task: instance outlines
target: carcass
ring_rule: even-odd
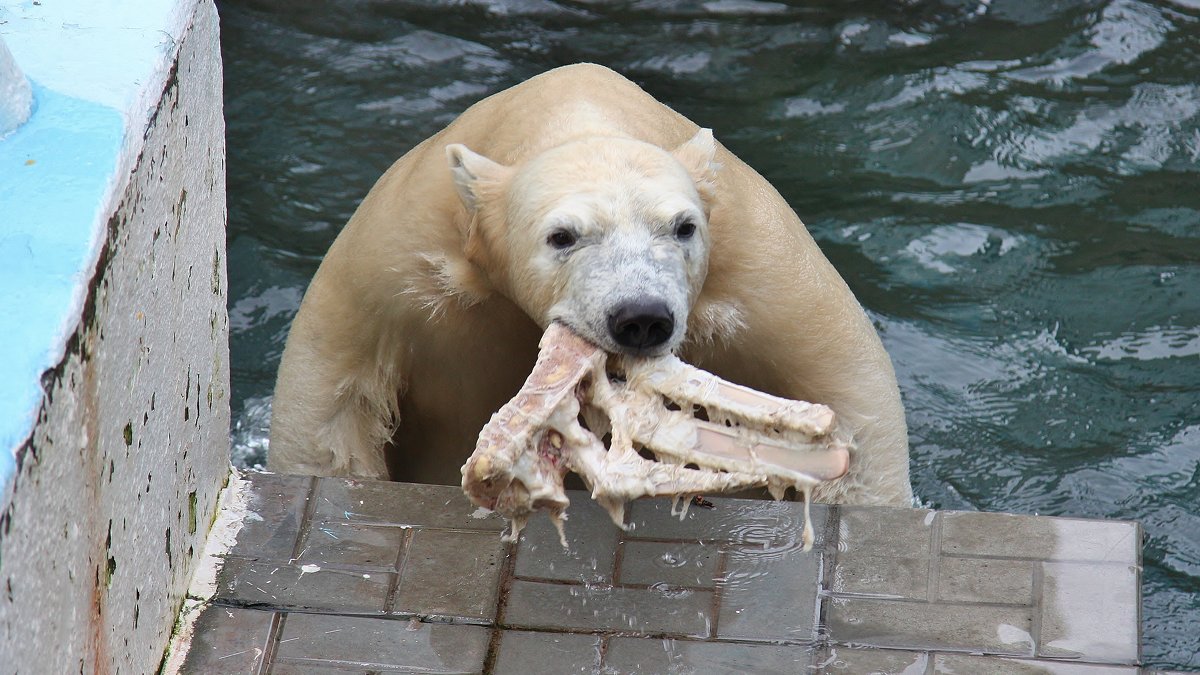
[[[625,503],[642,496],[684,498],[680,516],[685,515],[691,496],[764,486],[779,500],[790,486],[805,494],[804,546],[810,548],[813,537],[808,511],[809,492],[818,482],[835,479],[847,473],[850,442],[837,433],[834,412],[826,406],[775,397],[726,381],[670,355],[651,358],[609,355],[561,324],[553,323],[542,336],[537,364],[519,393],[495,414],[481,432],[476,448],[462,469],[464,491],[475,504],[497,512],[512,521],[506,537],[515,539],[533,512],[546,510],[561,534],[568,501],[562,481],[568,471],[578,473],[596,501],[605,508],[616,525],[623,528]],[[642,456],[639,450],[653,452],[653,460]]]

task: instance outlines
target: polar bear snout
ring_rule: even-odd
[[[675,323],[673,314],[666,302],[660,300],[640,299],[623,303],[610,312],[607,318],[607,328],[612,339],[620,346],[636,353],[643,353],[667,343],[673,335]]]

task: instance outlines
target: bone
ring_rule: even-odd
[[[618,527],[624,528],[625,504],[640,497],[686,497],[766,486],[778,500],[790,486],[805,495],[804,546],[811,547],[813,536],[807,510],[813,485],[845,475],[849,460],[848,442],[837,434],[834,413],[826,406],[776,397],[722,380],[671,355],[656,358],[610,357],[625,380],[608,378],[609,355],[556,322],[542,335],[538,360],[520,392],[493,416],[481,432],[475,451],[462,468],[464,493],[476,504],[499,513],[511,521],[505,539],[514,541],[531,515],[546,510],[566,547],[563,523],[569,503],[562,481],[569,470],[578,474]],[[609,446],[577,421],[582,417],[599,433],[611,431]],[[637,447],[649,448],[657,460],[640,457]],[[695,418],[696,408],[704,408],[710,421]],[[669,410],[664,400],[673,401],[681,410]],[[686,499],[680,517],[686,516]]]

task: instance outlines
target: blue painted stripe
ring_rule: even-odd
[[[8,483],[14,468],[14,451],[31,433],[42,395],[40,379],[44,371],[57,365],[65,341],[78,320],[78,303],[92,274],[94,238],[104,225],[97,223],[121,149],[125,123],[118,110],[51,91],[34,83],[34,112],[25,124],[0,143],[0,327],[0,459],[0,489]]]

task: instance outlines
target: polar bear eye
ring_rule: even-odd
[[[565,229],[560,229],[555,230],[548,235],[547,239],[547,243],[552,247],[559,250],[564,250],[576,244],[577,238],[575,234]]]
[[[689,240],[695,234],[696,228],[695,222],[689,219],[685,219],[677,223],[675,229],[675,235],[678,240]]]

